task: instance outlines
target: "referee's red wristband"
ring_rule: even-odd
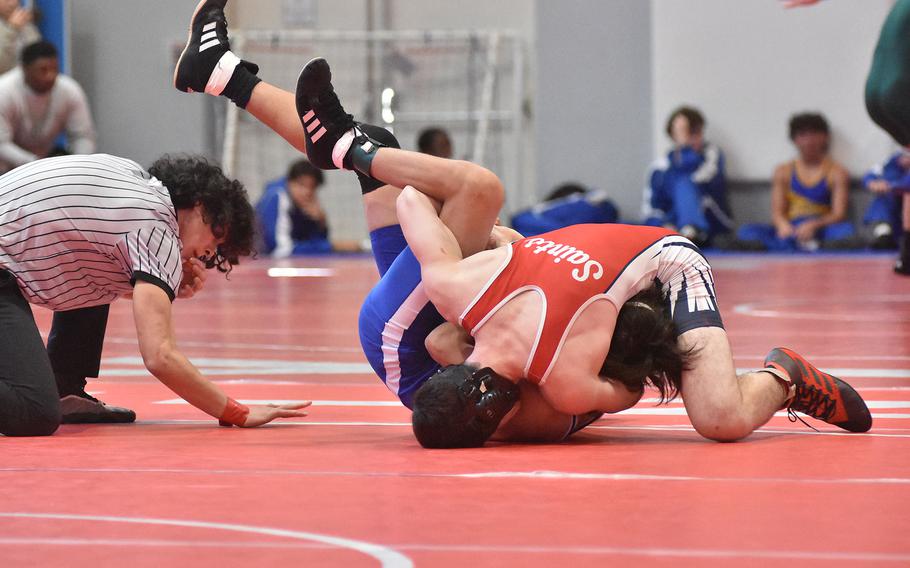
[[[219,419],[219,425],[229,427],[233,425],[239,426],[243,426],[250,411],[249,407],[239,403],[235,400],[231,398],[228,398],[226,407]]]

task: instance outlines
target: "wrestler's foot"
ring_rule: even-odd
[[[228,0],[201,0],[197,5],[191,19],[188,40],[175,68],[173,79],[175,88],[184,92],[204,92],[214,95],[222,94],[238,66],[255,75],[258,71],[258,66],[250,62],[242,61],[231,51],[227,33],[227,22],[223,11]]]
[[[299,75],[295,95],[297,111],[304,127],[307,155],[311,163],[322,169],[340,169],[355,170],[365,175],[370,175],[370,165],[377,149],[384,146],[368,136],[344,109],[331,83],[331,70],[324,58],[316,58],[307,63]]]
[[[872,422],[871,414],[861,396],[847,383],[831,375],[821,371],[790,349],[782,348],[774,348],[765,359],[765,366],[774,368],[786,374],[795,388],[795,394],[788,408],[788,414],[792,422],[797,419],[795,412],[800,412],[852,432],[866,432],[871,428]]]

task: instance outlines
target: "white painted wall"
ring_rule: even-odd
[[[111,0],[73,0],[70,5],[70,25],[73,75],[86,91],[94,116],[98,133],[98,151],[131,158],[146,166],[163,153],[204,153],[210,150],[210,115],[203,96],[183,96],[172,87],[173,64],[186,39],[188,14],[192,13],[191,3],[184,0],[157,0],[150,2]]]
[[[665,152],[668,140],[663,130],[667,114],[681,103],[694,104],[704,112],[708,121],[707,137],[720,145],[727,153],[730,175],[734,179],[769,179],[774,166],[794,154],[786,131],[791,114],[805,110],[820,111],[827,116],[833,130],[832,153],[856,175],[873,163],[882,159],[892,148],[889,138],[868,118],[863,101],[864,84],[878,32],[894,0],[830,0],[809,8],[784,10],[776,0],[652,0],[653,153]]]
[[[636,0],[538,0],[538,20],[536,38],[537,81],[534,88],[537,160],[532,164],[537,173],[537,195],[540,199],[561,183],[573,181],[607,192],[619,207],[623,219],[636,220],[639,214],[645,169],[651,158],[650,8],[649,3]]]
[[[377,13],[376,25],[395,30],[426,29],[492,29],[509,28],[533,34],[535,22],[535,0],[467,0],[449,1],[427,0],[310,0],[314,7],[315,27],[322,29],[365,30],[367,18],[367,3],[372,2]],[[272,29],[289,27],[283,20],[283,0],[234,1],[228,5],[228,13],[231,23],[250,29]],[[383,23],[383,14],[387,14],[387,20]]]

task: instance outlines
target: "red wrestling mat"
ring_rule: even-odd
[[[825,427],[821,434],[779,416],[744,442],[727,445],[704,441],[691,429],[679,402],[660,408],[646,401],[628,412],[599,421],[564,445],[543,447],[515,446],[453,451],[422,451],[410,435],[409,416],[369,371],[360,353],[355,327],[359,302],[377,277],[367,258],[300,260],[283,266],[318,269],[303,277],[271,278],[263,261],[239,268],[228,283],[214,275],[200,298],[176,305],[178,336],[186,353],[234,398],[251,401],[314,399],[309,418],[253,430],[217,428],[214,421],[179,401],[141,368],[127,301],[115,303],[108,332],[103,377],[89,389],[108,402],[134,408],[140,416],[135,425],[64,426],[50,439],[0,439],[0,558],[3,566],[216,566],[220,568],[274,565],[403,566],[603,566],[607,563],[647,566],[823,566],[835,565],[894,566],[910,564],[910,279],[891,275],[889,257],[795,257],[723,256],[714,259],[719,298],[740,369],[757,367],[771,346],[788,345],[857,387],[869,403],[876,421],[870,435],[847,435]],[[46,330],[49,313],[36,314]]]

